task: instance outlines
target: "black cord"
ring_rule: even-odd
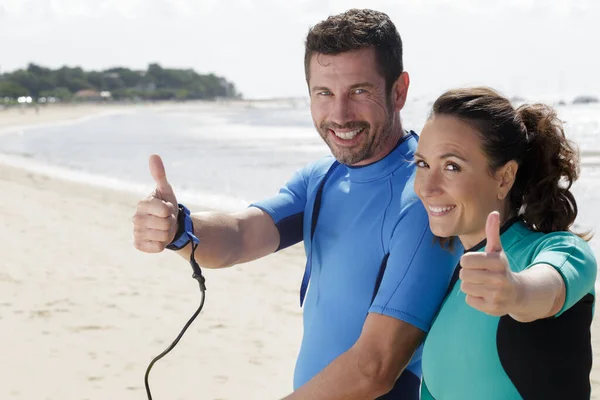
[[[154,364],[170,352],[178,343],[188,328],[200,313],[203,307],[205,299],[205,280],[198,265],[195,260],[194,255],[197,245],[198,244],[193,244],[190,259],[190,263],[194,272],[192,277],[198,281],[201,294],[201,299],[199,307],[185,325],[179,334],[170,346],[151,361],[146,371],[144,381],[148,400],[152,400],[152,397],[148,380],[150,371]]]

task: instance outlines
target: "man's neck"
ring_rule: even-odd
[[[380,160],[384,158],[388,155],[397,147],[399,143],[403,138],[409,134],[408,132],[403,129],[403,128],[398,115],[397,119],[392,126],[390,135],[386,139],[386,143],[379,156],[375,162]]]

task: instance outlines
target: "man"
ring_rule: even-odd
[[[399,113],[404,106],[409,85],[409,75],[403,71],[401,39],[394,25],[386,14],[370,10],[350,10],[342,14],[333,16],[311,28],[306,39],[305,69],[315,127],[334,155],[314,162],[296,173],[275,197],[256,203],[238,214],[198,213],[192,215],[193,232],[200,240],[194,256],[200,265],[211,268],[221,268],[257,259],[303,240],[308,259],[300,296],[304,304],[304,334],[295,369],[294,390],[288,399],[364,399],[385,398],[418,399],[420,378],[420,345],[444,296],[458,258],[458,254],[443,250],[429,231],[427,213],[413,192],[414,165],[410,162],[417,143],[416,134],[403,131]],[[140,202],[135,217],[135,247],[144,252],[160,252],[171,242],[185,244],[186,236],[176,229],[185,225],[185,212],[178,211],[176,198],[168,182],[160,158],[154,154],[150,159],[150,169],[158,187],[150,198]],[[191,249],[189,244],[178,252],[189,259]]]

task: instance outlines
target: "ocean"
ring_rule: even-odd
[[[168,178],[180,200],[224,210],[237,210],[246,207],[250,202],[275,194],[296,169],[330,152],[314,129],[307,100],[288,101],[184,104],[163,107],[149,106],[130,107],[124,112],[90,117],[70,122],[36,127],[15,129],[0,135],[0,158],[7,162],[67,179],[136,192],[142,196],[153,190],[153,182],[148,169],[148,154],[159,153],[164,161]],[[576,224],[578,229],[598,229],[600,213],[600,104],[574,104],[556,106],[560,117],[565,123],[567,135],[579,145],[582,151],[582,175],[573,188],[581,210]],[[419,131],[427,117],[431,103],[423,99],[408,103],[401,115],[405,129]],[[598,255],[600,238],[591,240]]]

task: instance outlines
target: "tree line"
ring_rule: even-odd
[[[150,100],[209,100],[219,98],[241,98],[233,83],[213,74],[200,74],[191,69],[178,69],[164,68],[155,63],[149,65],[146,71],[132,70],[121,66],[100,71],[86,71],[79,67],[64,66],[54,70],[30,62],[27,68],[0,74],[0,99],[8,98],[13,99],[23,96],[29,96],[34,99],[54,97],[63,101],[71,101],[86,92],[88,97],[94,92],[109,92],[112,99],[117,100],[133,99]]]

